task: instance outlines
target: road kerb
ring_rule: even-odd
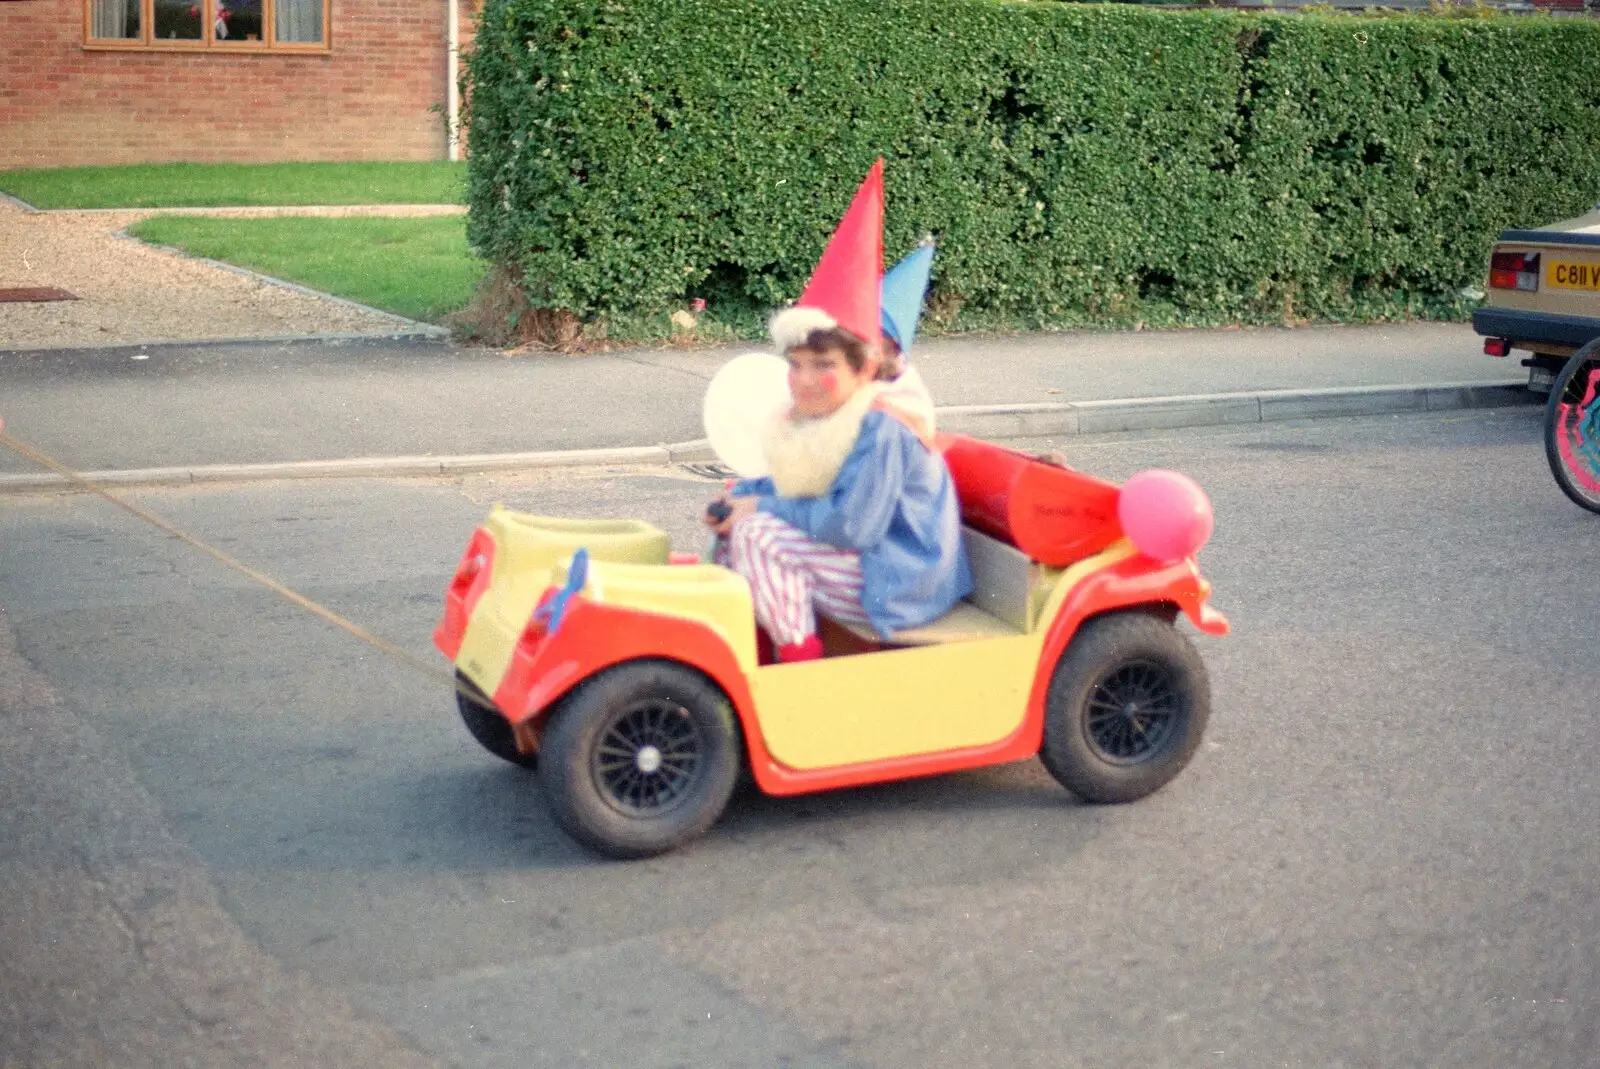
[[[630,465],[645,465],[664,466],[673,462],[670,450],[664,446],[649,446],[547,451],[519,453],[470,455],[439,458],[440,473],[451,474],[501,470],[517,470],[534,468]]]
[[[940,430],[982,437],[1065,437],[1112,432],[1261,423],[1295,419],[1373,415],[1543,403],[1519,380],[1491,380],[1459,383],[1390,385],[1258,391],[1053,403],[952,406],[936,410]]]
[[[441,474],[441,458],[428,456],[403,456],[399,457],[354,458],[313,461],[252,464],[228,464],[197,466],[189,469],[193,483],[205,483],[282,479],[384,476],[427,476]]]
[[[935,411],[939,430],[984,438],[1000,439],[1017,437],[1072,436],[1079,433],[1079,407],[1072,403],[1031,403],[1014,405],[972,405],[940,407]]]
[[[953,406],[937,409],[940,430],[991,438],[1064,437],[1110,432],[1260,423],[1283,420],[1500,407],[1544,402],[1519,382],[1492,381],[1438,384],[1267,391],[1083,402]],[[716,459],[706,439],[646,446],[440,456],[380,457],[273,463],[212,465],[84,472],[91,482],[120,487],[317,478],[435,476],[564,467],[661,466]],[[69,480],[54,474],[0,474],[0,494],[70,489]]]
[[[561,467],[664,466],[674,462],[666,446],[446,456],[355,458],[316,461],[92,471],[80,473],[86,481],[112,487],[189,485],[193,484],[325,478],[432,476]],[[0,494],[70,489],[71,482],[57,474],[0,474]]]
[[[1100,401],[1077,403],[1079,434],[1257,423],[1261,421],[1260,394],[1217,394],[1182,397]]]
[[[661,448],[667,450],[670,464],[714,461],[717,459],[708,439],[703,438],[678,443],[664,444]]]
[[[1336,391],[1298,391],[1292,394],[1277,396],[1261,396],[1261,421],[1386,414],[1426,410],[1426,387]]]
[[[1530,391],[1524,382],[1507,384],[1466,384],[1428,387],[1424,390],[1427,410],[1434,411],[1469,408],[1488,408],[1530,404],[1545,404],[1546,395]]]

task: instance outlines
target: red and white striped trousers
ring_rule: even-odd
[[[859,554],[810,539],[803,531],[768,513],[755,512],[735,522],[726,544],[729,566],[746,578],[751,587],[756,621],[780,647],[799,643],[817,632],[816,613],[841,622],[871,626],[860,600],[863,582]]]

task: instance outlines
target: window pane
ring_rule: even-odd
[[[290,43],[323,43],[323,0],[275,0],[275,34],[277,42]]]
[[[140,0],[91,0],[91,39],[104,39],[138,40],[140,36]]]
[[[217,14],[213,37],[218,41],[239,42],[263,41],[263,0],[217,0]]]
[[[154,0],[154,37],[159,40],[203,40],[203,15],[206,0]]]

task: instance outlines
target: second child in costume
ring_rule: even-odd
[[[915,336],[929,281],[934,254],[933,239],[927,238],[885,275],[880,287],[882,362],[876,379],[885,384],[884,401],[903,413],[926,424],[930,437],[934,428],[934,406],[929,392],[916,368],[909,365],[908,354]]]
[[[937,620],[973,589],[961,538],[959,511],[952,479],[931,438],[931,427],[884,400],[885,386],[875,380],[879,367],[882,184],[880,160],[867,177],[797,304],[775,315],[769,327],[789,363],[793,409],[769,429],[764,446],[771,476],[734,484],[729,515],[714,526],[727,538],[730,564],[750,582],[757,622],[771,639],[781,661],[802,661],[822,656],[816,612],[843,622],[866,625],[883,637]]]

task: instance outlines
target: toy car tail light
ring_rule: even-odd
[[[1495,288],[1535,292],[1539,289],[1538,275],[1540,258],[1538,254],[1510,253],[1494,253],[1491,258],[1490,287]]]
[[[493,558],[494,550],[494,543],[488,532],[480,528],[474,533],[459,563],[451,583],[451,590],[464,593],[475,585],[480,576],[486,572]]]
[[[1510,343],[1508,339],[1500,338],[1485,338],[1483,351],[1487,355],[1498,357],[1504,357],[1508,355],[1510,350]]]
[[[547,635],[549,614],[546,610],[548,603],[556,596],[553,589],[544,592],[531,612],[518,642],[536,646]]]
[[[444,614],[434,633],[435,645],[452,660],[457,656],[472,612],[487,587],[495,550],[494,538],[481,526],[473,534],[446,592]]]

